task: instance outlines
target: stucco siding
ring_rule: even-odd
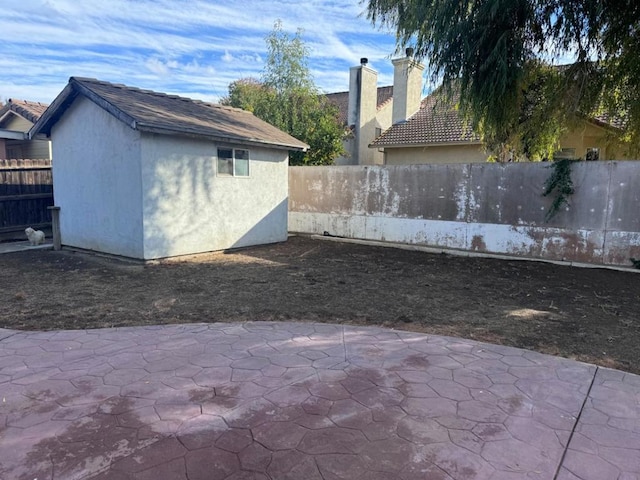
[[[131,257],[141,258],[143,253],[142,230],[140,147],[139,133],[133,130],[90,101],[79,97],[53,128],[51,135],[53,155],[54,201],[60,208],[60,226],[62,243],[65,245]]]
[[[384,151],[386,156],[385,163],[389,165],[431,164],[438,164],[457,163],[461,164],[486,162],[488,155],[483,149],[482,145],[447,145],[443,146],[410,147],[402,148],[388,148]]]
[[[625,146],[611,139],[611,134],[605,129],[587,122],[583,122],[581,126],[566,133],[560,138],[560,144],[562,148],[571,148],[575,149],[575,157],[584,159],[589,148],[598,148],[600,151],[600,160],[624,160],[629,159]]]
[[[148,134],[142,136],[142,160],[144,231],[144,259],[150,259],[284,241],[287,237],[288,164],[286,151],[250,147],[250,177],[216,176],[217,145],[208,141]]]
[[[580,162],[573,165],[571,174],[575,190],[566,205],[549,220],[545,217],[555,196],[543,196],[544,184],[551,174],[550,164],[535,162],[502,164],[498,163],[351,167],[294,167],[290,169],[290,202],[289,225],[292,232],[320,234],[326,231],[340,237],[414,244],[437,248],[465,250],[475,252],[610,265],[630,266],[630,258],[640,258],[640,174],[640,162],[622,161],[618,162]]]

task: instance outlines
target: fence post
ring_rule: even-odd
[[[52,217],[52,226],[53,244],[54,250],[61,250],[61,239],[59,223],[59,218],[60,206],[50,206],[46,208],[51,211]]]

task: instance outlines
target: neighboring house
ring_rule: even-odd
[[[384,149],[384,163],[392,165],[428,163],[470,163],[487,161],[488,155],[485,151],[479,136],[473,132],[470,126],[461,116],[454,106],[439,99],[437,95],[431,94],[422,100],[419,110],[405,121],[397,122],[369,145],[373,149]]]
[[[373,151],[384,150],[384,163],[390,165],[432,163],[474,163],[487,161],[489,155],[479,137],[472,129],[470,124],[463,119],[453,102],[446,102],[437,93],[433,93],[422,100],[419,110],[407,120],[396,123],[369,145]],[[623,145],[612,141],[610,134],[618,125],[604,117],[586,118],[579,127],[566,133],[560,140],[561,149],[556,153],[555,158],[579,158],[593,160],[628,159]]]
[[[245,111],[237,109],[91,79],[71,77],[68,84],[34,126],[30,135],[42,133],[52,139],[55,203],[60,209],[60,229],[62,244],[75,247],[142,259],[152,259],[283,241],[287,239],[288,150],[305,151],[307,145]]]
[[[377,72],[369,67],[367,58],[362,58],[360,66],[350,68],[349,91],[325,95],[327,99],[339,108],[341,119],[349,133],[344,145],[348,155],[336,159],[337,165],[368,165],[384,163],[383,149],[372,149],[368,146],[381,134],[395,123],[408,118],[419,109],[421,97],[424,66],[416,62],[409,56],[392,60],[394,67],[394,86],[377,87]]]
[[[0,159],[51,159],[50,142],[45,139],[29,139],[28,132],[44,112],[48,106],[42,103],[23,100],[9,99],[5,105],[0,108]]]

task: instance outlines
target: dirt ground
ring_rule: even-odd
[[[288,320],[377,325],[436,334],[449,335],[526,348],[640,374],[640,274],[602,269],[588,269],[532,262],[461,257],[292,236],[286,243],[250,248],[229,253],[202,255],[146,265],[72,251],[37,250],[0,255],[0,327],[22,329],[75,329],[192,322],[221,322],[255,320]]]

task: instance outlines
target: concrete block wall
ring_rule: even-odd
[[[333,235],[350,238],[404,243],[434,247],[553,260],[624,266],[631,266],[630,257],[640,258],[640,162],[632,161],[582,162],[574,165],[572,171],[575,193],[569,198],[570,204],[548,222],[544,218],[554,198],[542,196],[545,181],[551,174],[550,163],[412,165],[392,166],[292,167],[289,171],[289,231],[316,234],[327,232]]]

